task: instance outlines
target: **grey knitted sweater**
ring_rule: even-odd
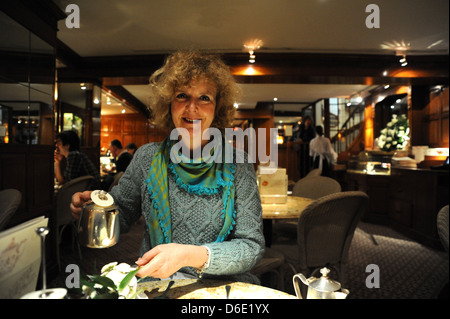
[[[168,169],[169,206],[170,205],[172,228],[172,242],[184,244],[204,245],[210,248],[211,252],[210,264],[202,277],[207,278],[215,278],[254,282],[259,282],[249,271],[262,257],[264,252],[264,239],[262,231],[262,210],[253,165],[247,162],[235,164],[234,182],[235,186],[235,194],[236,224],[226,240],[220,243],[215,242],[224,222],[221,216],[223,207],[222,194],[204,195],[191,194],[177,185],[173,173]],[[121,232],[127,232],[131,224],[142,215],[145,221],[143,240],[141,248],[141,255],[151,249],[150,239],[147,226],[151,204],[151,199],[144,181],[147,177],[153,156],[159,147],[159,143],[150,143],[139,148],[130,164],[116,187],[111,190],[111,194],[119,207]],[[192,267],[185,267],[182,271],[193,275],[197,275]]]

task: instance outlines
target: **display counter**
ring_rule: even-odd
[[[424,244],[432,246],[440,246],[440,241],[436,229],[436,217],[439,210],[449,203],[449,171],[414,168],[391,167],[390,174],[367,174],[360,170],[348,170],[346,177],[348,190],[358,190],[363,191],[369,195],[369,207],[363,219],[365,221],[386,224],[400,232]]]

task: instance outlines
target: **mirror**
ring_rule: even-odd
[[[4,13],[0,11],[0,125],[0,143],[15,144],[39,144],[50,145],[54,143],[53,137],[54,133],[54,112],[53,97],[55,66],[55,56],[53,47],[16,22]]]
[[[407,92],[402,94],[398,94],[390,95],[385,98],[380,102],[376,103],[375,108],[374,132],[374,136],[377,137],[379,136],[382,129],[386,127],[387,123],[391,121],[394,113],[399,117],[403,114],[408,116],[408,101]]]
[[[72,130],[76,131],[80,139],[81,147],[90,146],[94,147],[99,146],[100,140],[100,124],[101,102],[101,88],[93,83],[83,82],[58,82],[58,97],[56,102],[58,112],[56,120],[57,124],[57,132]]]

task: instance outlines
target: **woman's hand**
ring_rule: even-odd
[[[84,204],[91,200],[91,195],[92,191],[83,191],[85,192],[80,192],[74,193],[72,197],[72,201],[70,205],[70,208],[72,212],[72,216],[77,220],[78,220],[81,214],[82,208]]]
[[[56,164],[60,164],[61,160],[65,157],[56,150],[54,152],[54,161]]]
[[[167,278],[179,270],[180,268],[188,266],[199,268],[203,266],[208,260],[207,248],[200,246],[171,243],[169,244],[163,244],[155,247],[146,253],[136,261],[136,264],[141,267],[136,276],[142,277],[149,276],[155,278]]]

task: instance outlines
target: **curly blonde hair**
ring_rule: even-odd
[[[228,67],[221,59],[218,55],[204,53],[197,51],[189,50],[191,51],[180,51],[168,56],[163,66],[152,74],[150,78],[150,108],[152,112],[154,124],[160,128],[169,131],[175,128],[171,114],[171,102],[176,90],[181,87],[187,85],[193,80],[204,78],[211,81],[216,85],[217,91],[215,112],[213,121],[210,127],[215,127],[223,132],[225,128],[232,125],[235,110],[234,103],[238,101],[242,93],[240,88],[235,81]]]

